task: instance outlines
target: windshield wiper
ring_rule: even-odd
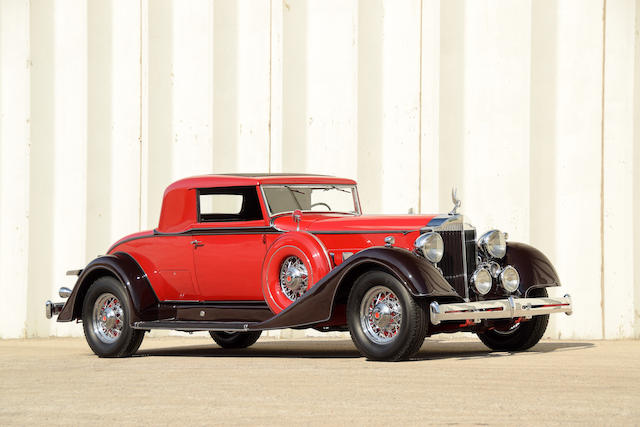
[[[304,195],[305,193],[301,191],[296,189],[292,189],[290,186],[286,185],[284,185],[284,189],[285,187],[290,193],[294,201],[298,208],[298,209],[302,210],[302,207],[294,193],[298,193]]]
[[[351,191],[340,188],[335,185],[330,185],[332,186],[326,187],[325,186],[324,191],[328,191],[330,189],[335,189],[342,192],[349,193]]]

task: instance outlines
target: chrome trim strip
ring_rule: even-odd
[[[440,304],[434,301],[430,305],[430,319],[432,324],[437,325],[444,321],[464,321],[471,320],[476,323],[484,319],[505,319],[521,317],[529,319],[534,316],[558,313],[572,314],[572,298],[567,294],[563,297],[531,298],[518,298],[510,297],[506,299],[460,303]]]
[[[352,189],[352,195],[354,199],[354,207],[358,210],[354,213],[349,212],[327,211],[317,211],[303,210],[301,212],[325,214],[341,214],[358,216],[362,215],[362,212],[359,200],[357,185],[347,184],[329,184],[325,183],[321,184],[261,184],[259,185],[266,211],[269,218],[273,219],[283,214],[289,214],[294,211],[288,211],[275,213],[271,213],[264,190],[264,188],[275,188],[282,187],[286,185],[305,188],[330,187],[347,187]]]

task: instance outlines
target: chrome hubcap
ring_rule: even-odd
[[[110,293],[106,293],[99,296],[94,304],[93,313],[93,329],[96,336],[103,342],[109,344],[115,342],[121,335],[124,325],[124,313],[119,299],[114,295]]]
[[[363,298],[360,307],[360,315],[361,325],[364,332],[371,341],[381,344],[385,344],[394,340],[397,336],[400,330],[402,318],[402,309],[398,298],[389,288],[382,286],[376,286],[368,291]]]
[[[280,275],[280,286],[283,293],[289,300],[294,301],[303,295],[307,288],[308,282],[308,275],[307,270],[302,260],[295,256],[290,256],[285,259],[281,266]]]

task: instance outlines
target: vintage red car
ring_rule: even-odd
[[[67,299],[66,303],[46,303],[47,318],[57,314],[59,322],[82,321],[88,345],[100,357],[128,356],[136,352],[147,330],[209,331],[216,343],[225,348],[243,348],[254,344],[263,330],[285,328],[314,328],[320,331],[349,331],[357,348],[368,358],[378,360],[400,360],[413,356],[428,336],[441,332],[474,331],[490,349],[515,351],[528,349],[537,343],[545,331],[550,313],[572,313],[571,297],[549,297],[546,288],[561,285],[552,263],[539,250],[522,243],[506,242],[507,234],[494,229],[476,239],[476,232],[456,211],[460,203],[454,195],[454,209],[447,215],[362,216],[356,184],[353,180],[326,176],[283,174],[198,176],[177,181],[165,190],[158,228],[124,237],[83,269],[69,272],[79,276],[73,290],[62,288],[59,295]]]

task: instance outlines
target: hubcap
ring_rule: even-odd
[[[394,340],[399,333],[402,319],[402,309],[398,298],[389,288],[382,286],[376,286],[368,291],[363,298],[360,307],[360,315],[361,325],[364,332],[371,341],[381,344],[385,344]]]
[[[124,313],[119,299],[114,295],[110,293],[100,294],[95,303],[93,310],[93,329],[96,336],[103,342],[109,344],[115,342],[121,335],[124,325]]]
[[[286,258],[282,264],[280,272],[280,286],[283,293],[289,300],[294,301],[303,295],[307,288],[308,282],[308,275],[307,270],[302,260],[295,256],[291,256]]]

